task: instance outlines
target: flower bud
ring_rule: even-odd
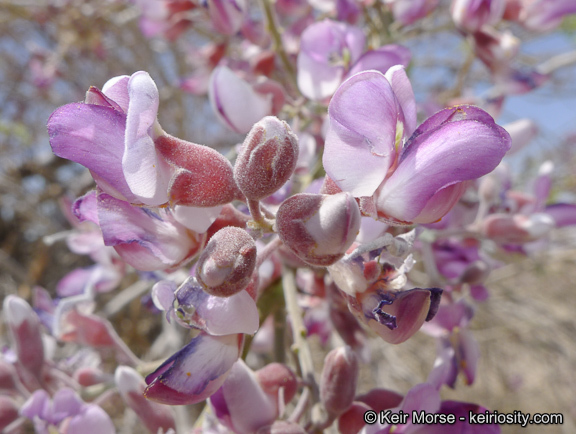
[[[338,416],[347,410],[352,404],[356,391],[359,369],[357,357],[349,346],[334,349],[326,356],[320,384],[320,395],[321,401],[329,413],[334,416]]]
[[[196,270],[196,276],[206,292],[215,296],[228,297],[237,293],[246,287],[249,283],[256,264],[256,258],[257,254],[255,242],[245,230],[235,227],[225,227],[216,233],[210,240],[199,258]]]
[[[107,382],[109,375],[101,371],[100,369],[91,367],[82,367],[74,372],[73,377],[81,386],[86,387]]]
[[[241,191],[248,199],[257,200],[267,197],[279,189],[290,177],[295,169],[298,158],[299,149],[297,136],[293,133],[287,123],[269,115],[256,123],[247,135],[234,167],[234,176]]]
[[[258,382],[266,394],[273,396],[277,401],[280,391],[283,387],[283,400],[284,404],[289,403],[297,392],[297,378],[290,368],[283,364],[279,363],[270,363],[256,372],[256,377]]]
[[[511,216],[504,214],[494,214],[487,217],[481,225],[481,230],[484,235],[500,243],[506,243],[519,244],[536,240],[545,235],[553,228],[555,224],[553,218],[544,213],[536,213],[528,216],[519,214]]]
[[[3,309],[5,313],[5,319],[10,330],[12,336],[19,362],[32,373],[39,377],[41,372],[44,361],[44,351],[40,327],[40,320],[26,301],[16,296],[9,295],[4,299]]]
[[[350,193],[341,193],[334,195],[297,194],[284,201],[277,212],[276,228],[281,239],[287,247],[301,259],[310,265],[321,266],[328,266],[338,261],[346,252],[353,242],[359,232],[361,216],[358,205]]]
[[[0,396],[0,429],[3,433],[4,428],[6,427],[14,421],[19,417],[19,412],[15,402],[10,398],[6,396]]]
[[[495,24],[500,20],[504,12],[505,4],[505,0],[482,0],[478,1],[466,0],[453,0],[451,8],[451,15],[457,27],[471,33],[477,32],[483,26],[487,24]]]

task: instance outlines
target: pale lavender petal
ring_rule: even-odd
[[[410,137],[416,128],[417,122],[416,102],[411,84],[402,65],[397,65],[390,68],[385,74],[385,76],[390,83],[402,112],[404,121],[404,129],[403,134],[406,138]]]
[[[549,196],[552,186],[552,181],[551,176],[554,170],[554,164],[549,159],[540,165],[538,176],[534,181],[532,187],[535,201],[531,208],[530,212],[537,212],[542,211]]]
[[[450,343],[443,339],[440,343],[440,347],[438,350],[438,354],[433,367],[428,377],[426,382],[432,385],[436,390],[440,390],[444,383],[450,387],[453,387],[456,381],[458,374],[458,367],[456,361],[454,349]]]
[[[163,219],[158,215],[144,208],[138,208],[103,193],[99,195],[99,219],[105,244],[114,247],[123,260],[137,269],[143,271],[152,271],[172,268],[179,265],[192,258],[200,249],[202,242],[202,238],[178,223]],[[168,218],[167,214],[163,215]]]
[[[532,141],[537,135],[539,131],[537,124],[532,120],[524,118],[504,125],[504,127],[510,135],[512,141],[511,148],[508,152],[508,155],[511,155],[522,149]]]
[[[455,332],[457,340],[457,353],[459,356],[458,363],[461,368],[464,375],[464,380],[467,385],[473,384],[475,379],[477,366],[480,355],[480,348],[471,331],[466,328],[462,328]]]
[[[375,71],[366,71],[351,77],[342,84],[332,99],[329,108],[330,123],[325,143],[323,163],[329,177],[343,190],[351,193],[356,197],[372,195],[384,179],[396,156],[397,102],[391,87],[384,75]]]
[[[208,0],[207,3],[211,21],[215,29],[219,32],[225,35],[233,35],[238,32],[243,24],[247,6],[246,4],[246,0]]]
[[[53,395],[52,414],[52,419],[55,423],[59,423],[62,420],[67,417],[73,416],[81,412],[84,403],[80,398],[75,391],[69,388],[61,388]]]
[[[549,205],[543,211],[550,216],[554,220],[556,227],[562,227],[570,225],[576,225],[576,204],[559,203],[557,204]]]
[[[172,309],[175,296],[175,292],[177,288],[177,286],[175,282],[167,280],[161,280],[155,284],[152,288],[151,294],[154,304],[159,310],[164,311],[168,311]]]
[[[326,19],[309,26],[302,34],[300,46],[300,52],[297,59],[298,85],[301,92],[307,97],[314,100],[321,100],[333,94],[344,77],[345,71],[349,65],[354,64],[364,49],[365,37],[361,29],[331,20]]]
[[[98,217],[98,203],[97,196],[98,192],[95,190],[91,190],[83,196],[75,200],[72,206],[72,212],[74,215],[80,222],[89,221],[97,225],[99,224]]]
[[[133,202],[139,202],[129,188],[122,171],[122,156],[124,152],[124,132],[126,124],[126,119],[124,115],[111,107],[78,103],[67,105],[56,110],[50,117],[48,121],[48,130],[53,151],[56,155],[78,163],[89,169],[98,181],[104,181],[102,187],[107,193],[119,198]]]
[[[431,198],[443,189],[457,183],[478,178],[490,172],[498,165],[510,146],[510,138],[507,132],[492,121],[488,123],[468,119],[455,121],[449,120],[432,130],[427,127],[437,124],[437,118],[446,118],[445,110],[432,117],[418,128],[403,150],[398,167],[378,192],[376,198],[378,211],[402,221],[413,221],[424,209]],[[466,106],[461,109],[467,111]]]
[[[87,232],[79,232],[71,234],[67,237],[66,242],[69,249],[74,253],[84,255],[91,254],[104,247],[102,236],[98,228],[93,228],[95,229]]]
[[[210,226],[218,217],[223,207],[223,205],[213,207],[203,208],[176,205],[174,208],[173,214],[176,221],[190,229],[198,233],[203,233],[207,231]]]
[[[437,390],[431,385],[427,383],[422,383],[413,387],[406,395],[400,406],[403,411],[411,415],[414,410],[418,412],[423,411],[427,413],[435,413],[439,409],[441,404],[440,397]]]
[[[297,75],[298,87],[301,93],[309,99],[317,101],[322,100],[334,94],[344,77],[344,67],[317,61],[307,53],[301,52],[298,57],[297,64]]]
[[[411,53],[409,49],[403,46],[394,44],[389,44],[373,50],[368,51],[361,55],[355,64],[351,68],[348,73],[347,78],[359,72],[370,70],[376,70],[384,74],[392,67],[396,65],[402,65],[407,67],[411,58]]]
[[[66,425],[66,434],[114,434],[116,431],[113,423],[110,417],[102,408],[95,404],[86,404],[81,413],[71,418]]]
[[[429,199],[425,206],[420,212],[417,217],[412,220],[415,223],[423,223],[421,224],[437,222],[453,208],[468,187],[468,182],[460,182],[462,183],[453,184],[440,190]]]
[[[221,297],[210,295],[204,291],[196,279],[191,277],[180,287],[176,293],[179,309],[182,313],[195,312],[186,319],[192,325],[202,329],[211,335],[218,336],[240,333],[253,334],[259,329],[259,316],[255,301],[245,290],[228,297]]]
[[[559,25],[565,15],[576,13],[576,3],[572,0],[535,0],[537,1],[527,2],[525,9],[521,13],[520,19],[523,25],[532,30],[541,31],[546,31],[551,30]]]
[[[155,148],[153,137],[159,102],[158,90],[154,82],[146,72],[141,71],[132,75],[128,84],[128,90],[130,99],[126,119],[126,129],[122,167],[125,178],[132,192],[144,203],[151,206],[159,205],[168,202],[167,190],[170,173],[167,163],[159,156]]]
[[[235,363],[222,387],[222,392],[233,427],[235,432],[246,433],[256,432],[261,428],[272,423],[277,416],[275,406],[271,398],[265,394],[259,384],[253,371],[240,359]]]
[[[210,78],[209,93],[210,101],[213,109],[220,121],[234,131],[243,134],[247,133],[257,121],[271,113],[272,107],[271,95],[264,96],[254,91],[252,87],[245,81],[225,66],[221,66],[214,69]]]
[[[397,21],[404,25],[408,25],[424,17],[438,5],[439,0],[395,0],[392,4],[392,11],[396,22]]]
[[[153,373],[146,377],[146,381],[149,385],[144,395],[149,399],[171,405],[191,404],[203,401],[219,389],[233,365],[239,357],[242,344],[242,336],[236,334],[216,337],[201,333],[186,346],[167,360]]]
[[[129,104],[128,84],[130,76],[125,75],[112,78],[105,83],[102,89],[102,91],[107,97],[111,99],[119,105],[125,113],[127,113]]]
[[[34,392],[27,400],[22,406],[20,410],[20,414],[30,419],[34,419],[35,417],[44,418],[46,417],[50,407],[50,398],[48,394],[45,390],[41,389]]]

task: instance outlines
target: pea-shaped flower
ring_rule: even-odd
[[[301,193],[290,197],[281,204],[276,217],[276,228],[281,239],[287,247],[301,259],[310,265],[321,266],[328,266],[341,259],[355,239],[359,231],[361,218],[358,205],[350,193],[340,193],[333,195],[322,195]]]
[[[234,167],[234,176],[238,186],[244,195],[251,200],[257,200],[267,197],[279,189],[291,176],[296,166],[299,150],[297,137],[286,122],[282,121],[275,117],[268,116],[256,123],[251,129],[244,142]]]
[[[249,283],[256,264],[256,246],[252,237],[244,229],[229,226],[222,229],[213,235],[199,259],[196,270],[196,277],[203,287],[205,291],[214,296],[228,297],[237,293],[246,287]]]

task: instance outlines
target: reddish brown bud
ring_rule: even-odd
[[[169,135],[161,135],[155,141],[156,148],[169,163],[177,168],[172,177],[168,189],[170,202],[175,205],[199,207],[211,207],[228,203],[239,196],[239,192],[233,177],[232,167],[230,163],[225,157],[215,150],[205,146],[185,141]]]
[[[280,363],[271,363],[256,372],[257,379],[264,392],[272,396],[277,399],[280,388],[283,388],[283,395],[284,403],[286,404],[290,402],[296,393],[297,389],[297,378],[291,369],[285,365]]]
[[[245,230],[235,227],[225,227],[213,235],[199,259],[196,270],[196,277],[207,293],[215,296],[228,297],[237,293],[249,285],[256,263],[257,250],[254,240]]]
[[[15,403],[11,398],[4,396],[0,396],[0,429],[3,433],[4,428],[6,427],[14,421],[19,417],[19,413],[18,408]]]
[[[293,133],[287,123],[271,116],[264,118],[253,126],[245,140],[234,167],[234,176],[241,191],[248,199],[257,200],[267,197],[280,188],[290,177],[295,169],[298,158],[299,149],[297,136]]]
[[[276,228],[281,239],[287,247],[301,259],[310,265],[327,266],[336,262],[344,255],[357,236],[360,226],[360,213],[357,203],[349,193],[341,193],[333,195],[298,194],[289,198],[282,203],[277,213]]]
[[[326,356],[320,384],[320,398],[328,413],[334,416],[338,416],[347,410],[352,404],[356,391],[359,369],[357,357],[349,346],[334,349]]]

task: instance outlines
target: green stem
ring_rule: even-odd
[[[282,41],[274,15],[274,12],[272,8],[272,2],[269,0],[260,0],[262,8],[266,17],[267,29],[272,38],[273,45],[273,49],[279,56],[283,65],[285,70],[288,74],[289,79],[293,86],[295,91],[299,93],[296,76],[296,72],[283,46]]]

